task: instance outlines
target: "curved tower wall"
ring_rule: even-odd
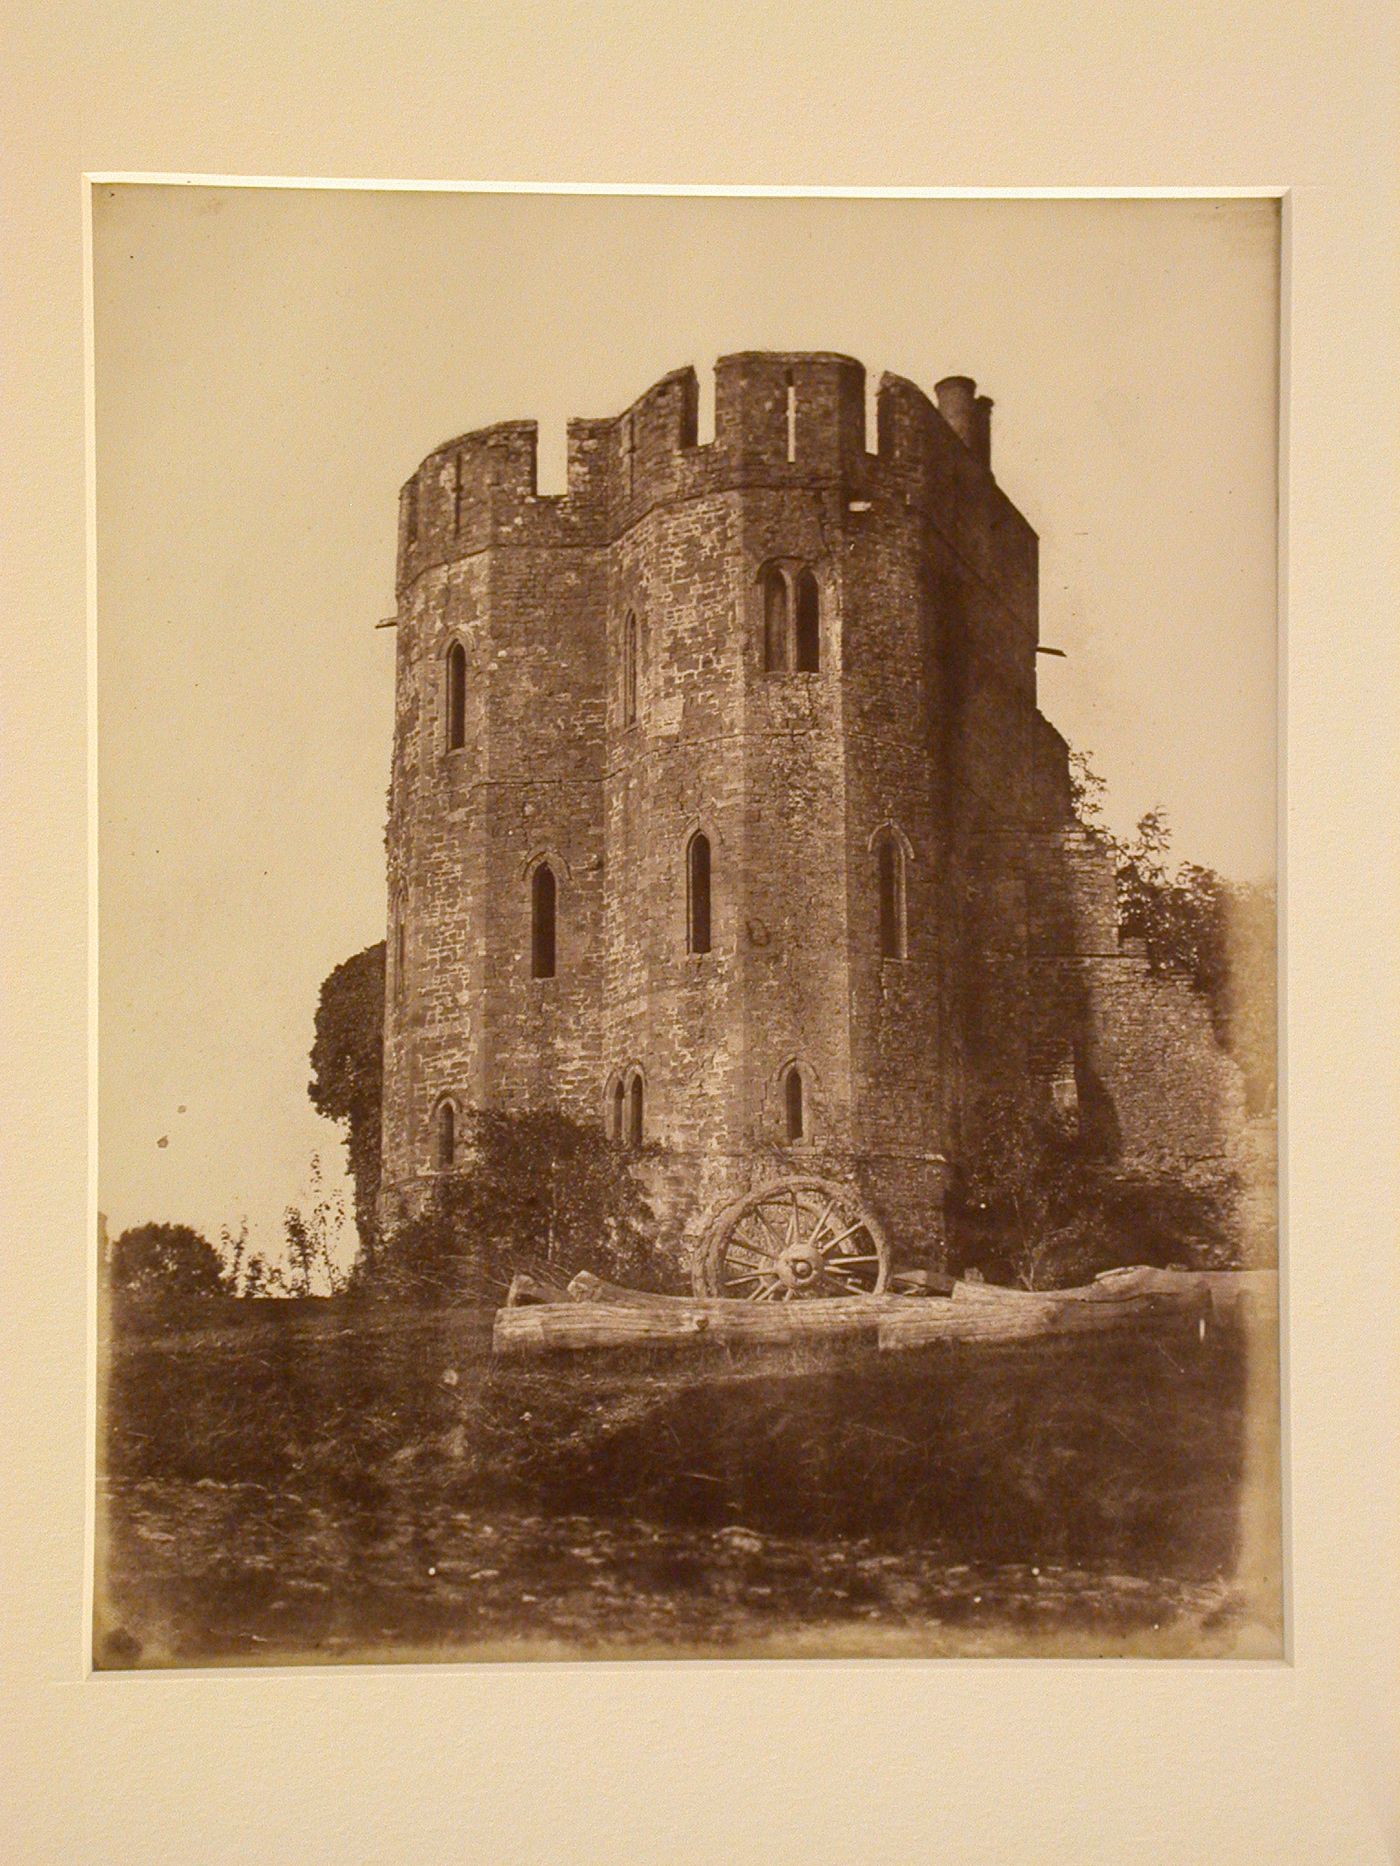
[[[981,462],[914,385],[886,376],[878,398],[878,451],[866,452],[864,369],[847,357],[760,353],[720,360],[714,443],[697,445],[694,372],[667,376],[616,419],[570,423],[568,492],[555,498],[534,493],[534,424],[510,423],[448,442],[425,460],[401,495],[396,732],[388,834],[390,910],[384,1137],[385,1205],[409,1206],[434,1179],[433,1114],[441,1098],[497,1107],[551,1104],[600,1120],[614,1075],[641,1069],[648,1135],[669,1149],[664,1201],[672,1228],[693,1231],[714,1201],[778,1170],[850,1171],[885,1211],[907,1251],[937,1233],[940,1184],[971,1074],[1016,1066],[1016,1000],[1025,996],[1024,888],[1009,850],[1030,806],[1029,761],[1034,719],[1035,537]],[[818,670],[766,670],[761,574],[772,565],[811,570],[821,595]],[[547,859],[558,882],[558,975],[530,977],[530,872]],[[877,844],[884,834],[901,845],[907,918],[902,956],[881,957]],[[685,851],[698,830],[712,847],[712,950],[687,952]],[[459,639],[467,655],[465,744],[447,749],[446,653]],[[782,1070],[802,1070],[808,1136],[786,1141]],[[991,953],[990,985],[968,1004],[969,941]],[[638,624],[635,718],[628,718],[627,616]]]

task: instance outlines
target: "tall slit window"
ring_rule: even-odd
[[[437,1165],[440,1170],[450,1169],[456,1162],[456,1108],[450,1100],[440,1104],[437,1112],[436,1135],[436,1153]]]
[[[627,1137],[627,1093],[626,1086],[622,1078],[618,1077],[612,1085],[609,1108],[609,1134],[611,1139],[620,1145],[625,1144]]]
[[[784,1085],[784,1095],[786,1136],[789,1143],[801,1141],[805,1136],[805,1118],[803,1081],[799,1069],[794,1066],[788,1071]]]
[[[691,838],[687,853],[687,944],[689,952],[701,954],[711,951],[711,850],[708,836],[698,832]]]
[[[906,955],[906,912],[903,850],[895,837],[887,834],[878,843],[878,873],[880,954],[882,959],[903,959]]]
[[[819,672],[820,656],[819,596],[816,579],[810,569],[803,569],[797,578],[796,589],[795,667],[798,672]]]
[[[531,880],[531,974],[536,979],[553,978],[556,972],[556,939],[557,889],[553,871],[546,862],[534,870]]]
[[[466,681],[467,667],[465,650],[461,642],[453,642],[447,657],[447,747],[449,751],[460,749],[465,745],[466,714]]]
[[[631,1146],[641,1148],[644,1136],[644,1086],[640,1073],[635,1073],[632,1078],[628,1092],[627,1104],[627,1141]]]
[[[637,717],[638,689],[639,635],[637,618],[634,612],[629,611],[625,622],[623,652],[623,721],[626,726],[634,723]]]
[[[788,594],[787,581],[781,570],[775,567],[766,572],[763,581],[764,639],[764,666],[766,671],[785,671],[789,665],[788,644]]]

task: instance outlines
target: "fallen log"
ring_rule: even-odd
[[[1136,1266],[1102,1272],[1086,1294],[1192,1289],[1209,1302],[1217,1320],[1243,1312],[1266,1312],[1278,1305],[1278,1273],[1267,1269],[1213,1271]]]
[[[1084,1291],[1025,1292],[984,1285],[958,1286],[952,1304],[902,1303],[897,1311],[880,1318],[877,1343],[882,1351],[910,1348],[938,1340],[999,1341],[1152,1326],[1170,1319],[1190,1319],[1201,1314],[1201,1297],[1194,1291],[1127,1292],[1122,1296],[1084,1300]],[[976,1290],[978,1295],[957,1299],[965,1286]]]
[[[725,1299],[670,1298],[641,1303],[598,1301],[505,1308],[497,1312],[492,1349],[502,1354],[666,1344],[779,1345],[804,1340],[873,1337],[883,1318],[903,1309],[936,1306],[912,1303],[908,1298],[862,1297],[766,1304]]]
[[[891,1273],[888,1286],[891,1291],[898,1293],[946,1297],[952,1294],[956,1280],[951,1276],[939,1271],[919,1268],[897,1270]]]
[[[566,1302],[569,1298],[567,1290],[561,1286],[524,1271],[518,1271],[512,1278],[506,1298],[506,1307],[511,1308],[533,1304],[556,1304]]]

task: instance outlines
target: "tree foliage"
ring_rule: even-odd
[[[385,944],[381,940],[336,966],[322,983],[315,1018],[315,1036],[310,1058],[313,1075],[307,1092],[318,1112],[344,1125],[348,1168],[355,1192],[355,1220],[363,1253],[372,1259],[377,1235],[377,1208],[380,1180],[385,968]]]
[[[1142,940],[1153,970],[1183,976],[1207,999],[1218,1038],[1243,1070],[1250,1109],[1257,1112],[1273,1108],[1276,1096],[1276,891],[1273,884],[1233,883],[1211,869],[1189,863],[1172,864],[1172,831],[1166,814],[1159,806],[1141,816],[1130,837],[1114,835],[1103,818],[1104,782],[1093,769],[1089,754],[1071,753],[1071,786],[1075,813],[1111,856],[1115,867],[1119,935]]]
[[[361,1277],[369,1286],[439,1299],[461,1296],[498,1298],[517,1269],[547,1268],[563,1279],[584,1268],[623,1281],[646,1283],[655,1270],[653,1218],[647,1194],[633,1166],[637,1159],[605,1141],[602,1132],[552,1110],[513,1113],[469,1111],[461,1118],[459,1169],[439,1177],[425,1210],[398,1226],[386,1240],[375,1267]]]
[[[124,1231],[112,1244],[108,1259],[109,1282],[114,1295],[144,1301],[165,1301],[218,1296],[228,1288],[224,1263],[217,1248],[192,1227],[177,1223],[147,1222]]]

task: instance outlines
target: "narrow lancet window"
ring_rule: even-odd
[[[703,833],[697,833],[690,841],[687,854],[687,944],[689,952],[701,954],[711,951],[711,852],[709,840]]]
[[[638,689],[639,633],[636,614],[629,611],[625,622],[623,657],[623,725],[630,725],[635,722],[637,715]]]
[[[764,638],[764,666],[766,671],[785,671],[789,664],[788,641],[788,592],[786,579],[781,570],[775,567],[766,572],[763,581]]]
[[[452,1101],[444,1101],[438,1108],[436,1143],[438,1169],[445,1170],[452,1168],[456,1157],[456,1111]]]
[[[800,1071],[794,1067],[789,1070],[785,1080],[785,1112],[787,1140],[791,1143],[801,1141],[805,1134],[803,1082]]]
[[[465,745],[466,714],[466,652],[461,642],[454,642],[449,650],[447,660],[447,746],[449,751],[460,749]]]
[[[556,972],[556,910],[557,892],[554,874],[548,864],[542,864],[534,870],[531,882],[532,934],[531,939],[531,962],[532,976],[537,979],[552,978]]]
[[[820,663],[819,593],[815,575],[808,569],[804,569],[797,578],[796,593],[795,667],[800,672],[818,672]]]
[[[644,1088],[641,1074],[637,1073],[632,1078],[628,1095],[627,1139],[630,1145],[637,1148],[642,1147],[644,1136]]]
[[[878,844],[878,868],[880,949],[881,959],[904,959],[905,953],[906,908],[903,851],[894,835],[884,835]]]
[[[609,1137],[619,1145],[625,1145],[627,1136],[627,1111],[626,1107],[627,1095],[625,1083],[619,1076],[612,1086],[609,1113]]]

